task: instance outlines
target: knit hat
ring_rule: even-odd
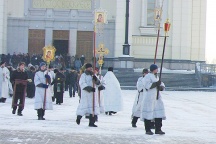
[[[89,63],[88,62],[85,66],[86,69],[91,67],[93,66]]]
[[[60,71],[58,69],[54,69],[54,73],[56,73]]]
[[[151,72],[159,68],[158,67],[158,66],[154,64],[153,64],[150,66],[150,70]]]
[[[148,73],[148,69],[145,68],[145,70],[144,68],[142,73],[145,74],[143,73]]]
[[[113,67],[109,67],[108,70],[108,71],[112,71],[113,73]]]
[[[43,66],[47,64],[45,62],[41,62],[40,65],[41,68]]]

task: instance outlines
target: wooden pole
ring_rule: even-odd
[[[96,30],[95,32],[96,28],[95,26],[94,28],[94,40],[93,55],[93,73],[94,73],[96,65]],[[93,113],[92,114],[94,118],[95,112],[95,92],[93,92],[93,102],[92,100],[93,108],[92,109]],[[95,88],[95,83],[93,80],[93,88]]]
[[[154,65],[156,62],[157,55],[158,47],[159,40],[160,32],[160,24],[159,24],[157,37],[156,46],[154,60]]]
[[[44,98],[43,107],[44,111],[46,107],[46,93],[47,89],[45,89]],[[47,63],[47,73],[45,74],[48,74],[49,63]],[[46,78],[46,84],[48,84],[48,80]]]
[[[165,36],[164,41],[163,49],[162,58],[161,65],[160,69],[159,80],[161,80],[162,71],[164,58],[165,51],[166,41],[167,36]],[[159,97],[159,89],[157,89],[157,101]]]

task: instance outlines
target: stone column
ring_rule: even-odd
[[[77,29],[70,29],[69,42],[69,52],[70,56],[75,56],[76,52],[77,38]]]
[[[53,28],[47,27],[45,30],[45,46],[50,45],[52,45],[53,41]]]

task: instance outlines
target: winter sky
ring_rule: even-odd
[[[207,27],[206,32],[206,61],[207,59],[208,63],[210,63],[215,59],[214,61],[216,62],[216,45],[215,41],[216,27],[216,16],[215,18],[216,10],[216,0],[207,0],[207,18],[206,29]]]

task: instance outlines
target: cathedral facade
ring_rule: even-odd
[[[157,30],[154,21],[154,12],[156,3],[159,2],[162,6],[161,27],[157,58],[157,62],[160,63],[164,38],[163,24],[168,17],[171,24],[171,28],[166,47],[164,67],[172,69],[193,69],[194,63],[199,62],[205,62],[205,45],[206,23],[206,0],[156,0],[130,0],[129,7],[129,34],[130,54],[125,56],[123,53],[123,45],[125,41],[125,22],[126,0],[48,0],[2,0],[0,4],[1,9],[0,14],[0,49],[2,53],[10,53],[17,52],[35,54],[42,53],[42,48],[47,45],[54,45],[57,49],[57,54],[68,54],[72,56],[78,56],[85,55],[87,61],[91,61],[93,56],[94,32],[94,15],[93,11],[100,8],[107,11],[107,24],[103,25],[103,32],[100,34],[96,34],[96,48],[102,41],[109,50],[109,54],[105,56],[105,67],[112,66],[116,68],[139,68],[146,67],[153,62],[157,37]]]

